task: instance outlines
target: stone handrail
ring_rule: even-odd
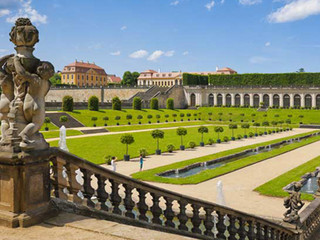
[[[226,207],[166,190],[125,176],[89,162],[69,153],[63,151],[57,148],[52,148],[50,160],[51,162],[51,176],[52,194],[53,200],[56,199],[66,202],[70,202],[75,206],[84,207],[95,212],[96,217],[98,212],[108,213],[113,216],[119,216],[122,221],[133,224],[159,230],[192,237],[200,239],[232,239],[280,240],[289,239],[296,240],[298,237],[297,232],[259,217],[248,214]]]
[[[313,238],[314,234],[318,232],[320,228],[320,198],[317,198],[313,201],[299,214],[300,218],[301,228],[303,231],[303,238],[301,239],[315,239],[317,238]]]

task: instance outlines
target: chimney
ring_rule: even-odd
[[[161,69],[159,67],[158,72],[159,73],[161,73]]]
[[[216,66],[216,72],[220,69],[218,68],[220,67]]]

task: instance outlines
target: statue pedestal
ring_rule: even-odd
[[[50,150],[48,149],[45,151],[38,151],[27,153],[18,153],[0,152],[0,225],[8,227],[27,227],[41,222],[45,219],[55,216],[58,212],[50,203],[50,166],[49,162]]]

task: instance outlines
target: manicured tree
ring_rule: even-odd
[[[277,126],[278,122],[276,121],[272,121],[271,124],[273,127],[274,128]],[[274,133],[275,133],[275,130],[271,131]]]
[[[62,109],[63,111],[67,111],[72,112],[74,107],[74,102],[72,97],[68,95],[66,96],[64,96],[62,102]]]
[[[281,115],[278,114],[274,115],[274,117],[279,118],[280,116]]]
[[[264,129],[265,130],[264,134],[267,135],[267,128],[266,130],[267,126],[269,126],[270,125],[268,121],[264,121],[262,124],[262,126],[266,127]]]
[[[259,136],[258,135],[257,131],[259,126],[260,126],[260,123],[255,123],[252,125],[256,127],[255,130],[255,136]]]
[[[172,114],[173,119],[174,117],[174,122],[176,122],[176,120],[177,114]]]
[[[219,121],[223,121],[222,120],[223,113],[221,112],[218,113],[219,117]]]
[[[209,118],[210,122],[212,120],[211,116],[214,114],[211,112],[208,113]]]
[[[241,122],[245,121],[244,120],[244,118],[245,114],[243,113],[240,114],[241,118]]]
[[[224,132],[224,128],[219,126],[218,126],[214,128],[214,130],[218,135],[217,143],[221,143],[220,134],[220,133]]]
[[[304,117],[304,115],[299,115],[300,120],[301,118],[300,124],[303,124],[302,120]]]
[[[256,114],[251,114],[252,120],[252,122],[256,122],[254,121],[256,120],[252,119],[256,117]]]
[[[157,98],[152,98],[150,104],[150,108],[156,110],[160,109],[159,108],[158,98],[157,100]]]
[[[99,101],[98,97],[94,96],[91,96],[88,101],[88,109],[92,111],[99,111]]]
[[[141,124],[141,119],[143,119],[143,116],[142,115],[138,115],[137,118],[139,120],[139,124]]]
[[[237,124],[229,124],[229,129],[233,130],[232,131],[232,140],[234,141],[235,140],[234,133],[234,129],[237,129],[238,128]]]
[[[69,120],[67,116],[61,116],[59,119],[60,122],[63,123],[69,122],[67,121]]]
[[[109,119],[108,115],[107,117],[106,115],[104,118],[103,116],[104,126],[107,126],[107,122]]]
[[[147,115],[148,120],[149,119],[148,123],[151,124],[151,120],[153,116],[151,115]]]
[[[159,130],[155,130],[151,132],[151,136],[155,139],[157,140],[157,144],[156,155],[161,155],[161,150],[159,148],[159,139],[163,139],[164,137],[164,131]]]
[[[141,110],[142,106],[142,101],[140,97],[135,97],[133,100],[133,109],[136,110]]]
[[[162,117],[158,114],[156,115],[157,123],[160,123],[160,120],[158,120]]]
[[[188,117],[188,121],[190,121],[190,117],[192,116],[191,113],[187,113],[186,116]]]
[[[126,117],[126,118],[128,121],[128,125],[132,125],[131,124],[130,120],[133,118],[131,114],[127,114]]]
[[[52,123],[51,122],[51,119],[48,117],[46,117],[44,121],[45,125],[46,125],[45,130],[48,131],[49,129],[48,124]]]
[[[245,123],[241,125],[241,128],[244,129],[244,138],[247,138],[246,130],[250,128],[250,124],[246,123]]]
[[[200,126],[198,129],[198,133],[202,134],[201,135],[201,139],[200,146],[204,147],[202,146],[204,146],[204,141],[203,137],[204,133],[208,133],[209,131],[209,129],[208,128],[204,126]]]
[[[167,109],[174,110],[174,99],[172,98],[168,98],[167,101],[166,105]]]
[[[187,129],[185,128],[181,128],[181,127],[176,130],[177,135],[181,137],[181,141],[180,150],[185,150],[185,146],[183,144],[183,136],[187,135]]]
[[[228,113],[228,114],[230,117],[229,121],[232,122],[231,116],[234,115],[232,113]]]
[[[287,128],[289,128],[289,124],[291,124],[291,119],[288,119],[286,120]]]
[[[128,145],[131,145],[135,141],[133,136],[130,134],[125,134],[121,136],[120,141],[122,144],[126,144],[126,155],[124,155],[124,159],[125,161],[129,161],[130,159],[130,155],[128,155]]]
[[[116,116],[115,119],[117,121],[118,121],[122,118],[120,116]],[[119,122],[117,122],[116,125],[119,125]]]
[[[117,110],[121,111],[122,108],[121,103],[121,99],[120,101],[119,97],[114,97],[112,100],[112,108],[113,110]]]
[[[182,122],[185,115],[184,113],[180,113],[181,120]]]
[[[282,128],[282,124],[285,122],[282,120],[277,123],[279,123],[281,128]]]
[[[93,121],[93,127],[96,127],[96,123],[95,122],[99,119],[97,117],[93,117],[92,116],[91,121]]]
[[[168,122],[168,120],[166,120],[170,117],[169,116],[167,113],[165,116],[166,119],[165,122]]]

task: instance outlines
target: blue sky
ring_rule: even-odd
[[[0,0],[0,55],[8,54],[13,51],[13,44],[9,42],[8,34],[17,16],[29,16],[40,32],[40,41],[36,46],[35,56],[42,59],[51,61],[58,71],[76,59],[93,62],[102,67],[109,73],[113,73],[122,76],[124,71],[142,71],[148,69],[152,69],[164,71],[213,71],[217,66],[222,67],[227,66],[236,70],[240,73],[255,72],[292,72],[302,67],[311,72],[320,72],[320,34],[319,30],[320,18],[320,0],[162,0],[40,0]]]

